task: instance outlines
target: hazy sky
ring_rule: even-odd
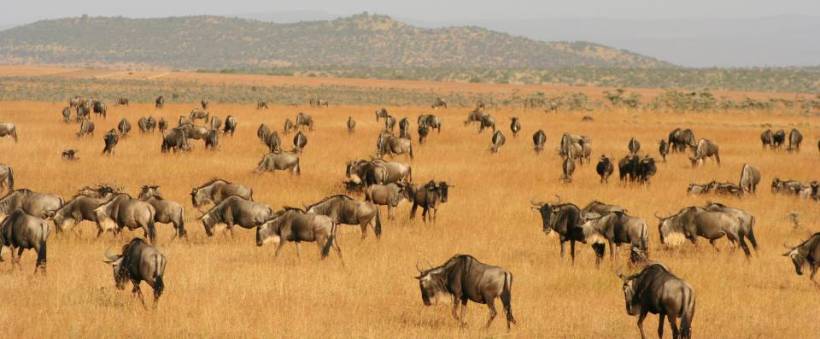
[[[0,24],[20,24],[40,19],[83,15],[118,15],[134,17],[178,16],[200,14],[241,14],[301,10],[316,10],[336,14],[348,14],[367,11],[420,20],[440,21],[474,19],[548,18],[553,17],[602,17],[643,19],[693,17],[754,17],[789,14],[820,15],[820,1],[816,0],[573,0],[511,0],[497,1],[475,0],[356,0],[311,0],[289,1],[239,0],[222,1],[181,0],[1,0],[0,5]]]

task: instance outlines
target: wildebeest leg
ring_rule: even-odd
[[[743,250],[747,259],[751,256],[751,253],[749,248],[745,241],[743,236],[738,236],[738,241],[740,244],[741,249]]]
[[[560,256],[563,260],[563,258],[565,254],[565,240],[561,239],[560,242]]]
[[[709,241],[711,246],[718,252],[720,252],[720,249],[717,247],[716,242],[717,239],[710,239]]]
[[[367,236],[367,228],[369,224],[369,221],[365,221],[367,222],[362,222],[360,225],[362,234],[361,236],[361,240],[364,240]]]
[[[132,295],[138,297],[142,304],[145,309],[146,305],[140,288],[140,283],[141,282],[132,280],[133,289],[132,290]]]
[[[459,317],[458,316],[458,310],[460,303],[460,302],[458,298],[454,296],[453,299],[453,304],[451,312],[452,315],[455,320],[460,321]]]
[[[679,330],[676,324],[677,320],[676,317],[670,314],[671,315],[667,315],[669,320],[670,326],[672,330],[673,339],[674,338],[680,338],[679,335],[680,335]]]
[[[612,241],[608,239],[608,245],[610,249],[611,262],[612,261],[616,260],[615,259],[616,246],[613,246],[613,242]]]
[[[461,304],[460,325],[463,327],[467,326],[466,319],[466,312],[468,299],[463,299],[462,298],[461,303]]]
[[[298,260],[301,260],[300,251],[300,244],[301,243],[297,242],[295,244],[297,256]]]
[[[489,328],[494,319],[497,315],[497,312],[495,306],[495,298],[490,296],[491,297],[485,296],[484,300],[487,300],[487,305],[490,311],[489,319],[488,320],[485,326],[485,328]]]
[[[418,205],[416,201],[413,201],[413,205],[411,209],[410,219],[414,219],[417,209]]]
[[[658,338],[663,338],[664,326],[664,320],[665,314],[660,312],[659,317],[658,334]]]
[[[426,206],[421,207],[423,208],[422,214],[423,222],[428,222],[428,214],[429,208]]]
[[[575,240],[570,240],[570,244],[571,260],[573,265],[574,265],[575,257]]]
[[[643,328],[643,321],[645,320],[647,313],[647,311],[641,310],[638,321],[637,322],[637,326],[639,327],[640,335],[641,333],[641,338],[644,339],[646,338]]]
[[[813,265],[811,268],[811,273],[810,278],[814,283],[816,287],[820,288],[820,283],[815,280],[815,277],[818,270],[817,268],[818,267]]]
[[[278,257],[282,249],[287,241],[284,239],[280,239],[280,241],[277,245],[276,249],[275,250],[275,257]]]

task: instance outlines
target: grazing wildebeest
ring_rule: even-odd
[[[382,108],[376,111],[375,110],[376,121],[378,122],[379,120],[383,118],[387,118],[390,115],[386,108]]]
[[[120,135],[125,136],[129,133],[132,127],[129,121],[124,118],[118,123],[117,128],[118,132],[119,131]]]
[[[666,162],[666,157],[669,152],[669,145],[666,140],[660,140],[659,143],[659,153],[661,156],[663,161]]]
[[[257,104],[256,108],[257,110],[268,109],[268,105],[266,101],[259,100],[258,102],[257,100]]]
[[[594,200],[589,203],[581,210],[581,214],[584,219],[588,215],[596,216],[601,216],[606,215],[610,213],[626,213],[627,211],[624,207],[617,205],[609,204],[596,200]]]
[[[774,148],[773,135],[773,133],[771,129],[766,129],[765,131],[761,133],[760,139],[761,139],[762,146],[764,149],[768,146],[770,148]]]
[[[233,136],[236,130],[238,123],[237,119],[233,116],[232,115],[228,115],[225,120],[225,122],[223,130],[223,134],[230,134],[230,136]]]
[[[23,211],[27,214],[41,218],[51,218],[54,214],[64,203],[63,199],[56,195],[34,192],[28,189],[22,188],[10,192],[0,199],[0,213],[8,215],[18,209]]]
[[[188,117],[189,119],[192,123],[196,121],[197,120],[203,120],[203,122],[207,122],[209,120],[210,116],[209,112],[196,110],[195,109],[190,112]]]
[[[795,151],[799,152],[800,148],[800,144],[802,143],[803,137],[801,132],[795,128],[792,128],[790,132],[789,133],[789,144],[787,148],[787,150],[791,151]]]
[[[238,196],[246,200],[253,201],[253,190],[240,184],[232,183],[222,179],[213,179],[198,187],[193,188],[191,194],[193,206],[198,208],[208,203],[218,204],[223,200],[231,196]]]
[[[352,181],[357,181],[368,186],[375,184],[404,183],[408,183],[412,182],[412,169],[410,165],[392,161],[385,161],[380,159],[376,159],[371,161],[365,160],[349,161],[346,166],[346,177]]]
[[[123,106],[128,106],[129,104],[129,99],[127,98],[121,97],[117,99],[117,104]]]
[[[85,120],[90,120],[91,109],[87,107],[82,105],[76,108],[76,121],[79,122]]]
[[[360,225],[363,240],[367,235],[367,226],[372,225],[377,238],[379,239],[382,231],[379,207],[370,202],[357,201],[346,195],[334,195],[325,198],[318,202],[306,207],[307,213],[314,213],[328,216],[332,219],[334,223],[350,225]],[[375,218],[375,223],[372,222]]]
[[[410,219],[414,219],[417,208],[420,206],[422,207],[422,220],[425,222],[429,221],[434,222],[436,218],[439,204],[447,203],[449,191],[453,186],[444,181],[438,182],[431,180],[423,186],[417,188],[411,184],[407,186],[408,194],[413,205],[411,209]]]
[[[414,156],[412,146],[412,142],[410,139],[400,138],[388,133],[381,133],[377,140],[377,155],[388,155],[392,157],[402,154],[407,154],[412,160]]]
[[[163,133],[168,129],[168,125],[167,121],[163,118],[161,117],[158,122],[158,129],[159,129],[161,133]]]
[[[464,123],[465,126],[472,123],[481,123],[483,117],[489,115],[481,110],[481,109],[477,108],[472,111],[468,113],[468,116]]]
[[[282,151],[282,147],[281,140],[277,131],[270,132],[262,141],[268,147],[269,151],[273,153],[278,153]]]
[[[138,198],[143,201],[147,202],[153,206],[155,210],[155,223],[172,224],[175,230],[174,238],[178,237],[183,238],[187,238],[187,231],[185,230],[184,215],[184,209],[181,204],[173,201],[167,200],[163,197],[159,190],[159,186],[155,185],[143,185]]]
[[[172,129],[169,133],[163,135],[163,140],[161,146],[161,152],[164,153],[168,152],[170,150],[174,152],[181,151],[186,151],[190,150],[190,147],[185,129],[177,127]]]
[[[541,129],[540,129],[534,133],[532,137],[533,145],[534,145],[534,149],[537,154],[543,151],[545,143],[546,143],[546,136],[545,132]]]
[[[619,211],[604,214],[588,213],[583,214],[586,221],[584,228],[592,228],[607,240],[610,250],[610,255],[614,259],[616,255],[618,247],[622,244],[629,244],[645,256],[648,251],[648,228],[646,222],[641,218],[630,216],[623,212]]]
[[[214,115],[215,116],[211,116],[209,121],[208,122],[208,127],[213,130],[219,130],[222,126],[222,121],[218,116]]]
[[[217,149],[219,141],[219,134],[217,129],[212,129],[208,131],[208,133],[205,138],[205,147],[206,149],[215,150]]]
[[[187,138],[197,140],[201,140],[205,141],[208,135],[211,130],[203,126],[197,126],[189,123],[180,125],[178,128],[181,128],[185,130],[186,136]]]
[[[113,194],[107,194],[104,196],[91,196],[83,194],[77,194],[69,201],[55,212],[53,219],[55,225],[58,231],[64,231],[75,226],[84,221],[90,221],[96,223],[98,229],[97,238],[106,230],[101,223],[97,223],[97,216],[95,209],[110,199]]]
[[[442,98],[438,97],[437,97],[431,106],[432,109],[437,109],[442,107],[446,109],[447,108],[447,104]]]
[[[518,117],[511,117],[511,123],[510,127],[511,131],[512,132],[514,137],[517,137],[517,135],[521,130],[522,129],[520,121]]]
[[[756,188],[760,181],[761,177],[759,170],[752,166],[748,164],[744,164],[740,174],[739,185],[742,190],[747,193],[756,193]]]
[[[453,301],[452,315],[462,326],[466,325],[465,318],[467,302],[471,300],[474,302],[487,305],[489,309],[489,318],[484,328],[489,328],[497,314],[495,307],[495,299],[500,297],[506,318],[508,331],[512,324],[517,324],[512,312],[511,301],[511,286],[513,277],[510,272],[500,267],[484,264],[472,256],[458,254],[446,261],[443,265],[423,270],[418,267],[419,273],[417,277],[423,302],[427,306],[433,305],[431,299],[436,299],[440,296],[451,296]],[[458,315],[459,305],[461,309],[461,316]]]
[[[298,130],[297,129],[293,122],[288,118],[286,118],[283,125],[283,134],[285,135],[287,135],[292,131]]]
[[[659,314],[658,336],[663,338],[664,317],[668,317],[673,334],[673,338],[691,338],[691,325],[695,310],[695,291],[688,283],[671,273],[663,264],[655,263],[646,267],[639,273],[626,277],[621,274],[619,276],[623,282],[623,289],[627,313],[632,316],[639,316],[637,324],[642,338],[645,338],[643,327],[643,321],[648,313]],[[680,329],[677,324],[677,318],[680,318]]]
[[[200,102],[200,105],[203,110],[207,111],[209,105],[209,101],[204,99],[203,98]]]
[[[411,138],[409,131],[410,125],[409,120],[405,117],[399,121],[399,137],[402,138]]]
[[[562,175],[561,179],[565,182],[572,182],[572,176],[575,170],[575,163],[572,157],[573,152],[570,152],[570,156],[564,158],[562,162]]]
[[[37,253],[37,259],[35,269],[35,273],[41,271],[44,275],[46,271],[47,251],[47,247],[46,242],[51,230],[49,223],[42,218],[30,215],[21,210],[17,210],[4,219],[0,225],[0,251],[3,246],[11,248],[12,266],[16,265],[21,268],[20,259],[24,250],[29,249],[34,249]]]
[[[711,245],[717,250],[715,240],[726,236],[733,245],[739,243],[747,257],[752,255],[744,239],[748,238],[752,245],[757,248],[753,228],[738,218],[737,213],[717,210],[708,210],[700,207],[692,206],[682,209],[677,214],[667,217],[660,217],[655,215],[659,220],[659,234],[661,243],[665,245],[665,240],[672,233],[678,233],[683,234],[685,238],[696,244],[698,236],[709,239]]]
[[[8,191],[14,191],[14,172],[12,167],[4,164],[0,164],[0,189],[8,189]]]
[[[689,158],[691,162],[693,167],[695,167],[703,163],[707,157],[713,157],[718,165],[719,167],[720,163],[719,148],[717,144],[707,139],[700,139],[698,142],[696,147],[694,147],[694,155]]]
[[[496,131],[496,127],[495,120],[493,117],[488,114],[481,116],[479,123],[479,133],[483,132],[484,128],[485,129],[491,128],[494,133]]]
[[[260,226],[272,216],[274,211],[268,206],[264,204],[251,201],[235,195],[226,198],[214,206],[200,217],[206,233],[209,237],[213,236],[213,229],[218,224],[226,224],[228,230],[233,236],[233,226],[238,225],[244,228],[249,229]]]
[[[601,155],[601,157],[596,167],[596,173],[599,175],[601,183],[608,183],[608,179],[614,171],[614,167],[610,158],[605,155]]]
[[[65,107],[62,111],[63,122],[68,123],[70,122],[71,110],[69,107]]]
[[[581,210],[575,205],[571,203],[563,203],[554,204],[538,202],[532,202],[533,208],[539,212],[542,220],[542,230],[547,235],[553,231],[558,232],[561,250],[561,258],[564,258],[565,246],[565,242],[570,241],[570,252],[573,265],[575,258],[575,242],[579,242],[586,243],[591,230],[587,231],[583,228]]]
[[[501,147],[505,144],[506,140],[505,136],[504,135],[500,130],[496,130],[493,134],[491,140],[491,147],[490,149],[492,153],[497,153],[500,147]]]
[[[390,183],[385,185],[377,184],[368,186],[365,191],[365,201],[369,201],[380,206],[388,206],[388,219],[394,219],[393,209],[398,206],[402,199],[412,200],[412,196],[404,183]]]
[[[269,172],[273,172],[277,170],[290,170],[292,174],[300,175],[301,174],[298,154],[294,153],[281,152],[277,153],[271,153],[265,154],[259,163],[255,171],[259,173],[267,171]]]
[[[628,143],[628,150],[630,154],[637,154],[641,147],[640,143],[635,137],[631,137]]]
[[[18,138],[16,126],[14,123],[6,122],[2,123],[0,123],[0,137],[10,136],[14,139],[15,143],[18,141]]]
[[[321,259],[326,259],[332,246],[341,260],[343,255],[337,241],[335,241],[337,224],[328,216],[304,212],[303,210],[295,208],[286,208],[285,210],[276,212],[273,217],[257,228],[256,239],[257,246],[261,246],[270,241],[276,242],[275,256],[278,256],[286,242],[296,242],[297,257],[300,256],[299,246],[300,242],[316,242],[320,249]]]
[[[353,116],[349,116],[346,124],[348,132],[348,133],[352,134],[355,130],[356,125],[356,121],[351,117]]]
[[[442,123],[439,117],[435,115],[431,114],[423,114],[418,117],[417,122],[420,127],[423,126],[427,127],[430,129],[436,129],[439,134],[441,131]]]
[[[782,129],[778,129],[772,136],[772,148],[778,148],[778,149],[785,143],[786,139],[786,134],[784,130]]]
[[[119,140],[119,136],[115,130],[112,129],[104,135],[104,148],[101,154],[108,155],[112,155],[114,151],[115,146],[117,145]]]
[[[94,134],[95,126],[93,122],[89,120],[82,120],[80,124],[80,127],[78,132],[76,133],[77,137],[81,137],[87,135],[92,135]]]
[[[388,115],[388,116],[384,118],[384,130],[388,131],[393,132],[394,128],[395,128],[396,120],[392,115]]]
[[[677,128],[668,134],[668,142],[671,152],[684,152],[687,147],[696,147],[694,132],[690,129],[683,129]]]
[[[648,183],[650,178],[656,174],[657,168],[655,162],[655,160],[648,155],[645,155],[643,159],[638,162],[637,172],[636,174],[638,182],[643,183]]]
[[[297,153],[301,153],[308,142],[308,140],[306,136],[302,131],[298,131],[294,136],[292,142],[293,140],[293,145],[294,149]]]
[[[147,202],[136,199],[125,193],[117,193],[111,199],[97,207],[94,211],[96,215],[96,221],[99,229],[103,229],[102,223],[109,220],[114,222],[117,226],[117,234],[124,228],[132,230],[139,229],[143,229],[146,238],[153,243],[156,235],[155,222],[156,209]]]
[[[803,275],[803,266],[808,265],[810,269],[810,280],[812,280],[816,286],[820,288],[820,283],[814,280],[819,266],[820,268],[820,232],[817,232],[797,246],[792,247],[785,253],[782,255],[789,257],[794,265],[796,273],[799,275]]]
[[[741,228],[747,230],[744,232],[750,234],[749,238],[752,245],[753,249],[757,250],[757,244],[753,234],[753,230],[755,225],[756,220],[753,215],[741,209],[729,207],[721,203],[712,202],[708,202],[704,207],[705,210],[709,211],[726,213],[735,217],[741,222]]]
[[[163,254],[157,249],[139,238],[133,238],[129,243],[123,246],[121,254],[115,255],[105,253],[105,263],[112,265],[115,284],[117,289],[123,290],[129,280],[132,284],[132,294],[140,299],[141,303],[145,306],[144,298],[140,289],[141,282],[144,281],[153,289],[154,299],[153,307],[156,308],[158,304],[158,300],[162,294],[165,288],[164,277],[164,271],[166,267],[167,260]]]
[[[296,116],[295,121],[295,127],[296,129],[300,129],[303,127],[307,127],[309,131],[312,131],[314,126],[314,122],[313,118],[309,115],[303,112],[299,112]]]
[[[151,132],[155,129],[157,124],[155,119],[153,117],[149,116],[147,117],[143,117],[138,120],[138,127],[141,133],[146,133]]]
[[[799,195],[802,190],[804,189],[804,185],[800,182],[795,180],[782,180],[777,177],[775,177],[772,182],[771,187],[771,193],[784,193],[796,195]]]
[[[162,109],[164,105],[165,101],[164,96],[160,96],[155,99],[155,108],[158,109]]]
[[[99,101],[94,101],[93,106],[93,113],[100,115],[104,118],[108,117],[107,116],[107,108],[105,104],[103,102]]]
[[[424,144],[426,138],[429,134],[429,127],[425,125],[419,125],[417,130],[418,134],[418,139],[420,144]]]
[[[687,188],[687,193],[692,195],[696,195],[705,194],[709,193],[713,187],[712,182],[704,184],[690,183],[688,187]]]

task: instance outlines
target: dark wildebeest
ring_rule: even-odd
[[[262,123],[263,124],[260,124],[257,130],[257,136],[263,143],[267,143],[267,139],[270,134],[271,134],[271,130],[266,124]]]
[[[76,108],[76,121],[79,122],[85,120],[90,120],[90,115],[91,113],[90,108],[82,105]]]
[[[697,144],[694,148],[694,155],[689,158],[691,162],[693,167],[703,164],[704,160],[708,157],[713,157],[718,165],[719,167],[720,163],[719,148],[717,144],[707,139],[700,139]]]
[[[62,207],[64,203],[63,199],[56,195],[34,192],[28,189],[22,188],[10,192],[0,199],[0,213],[8,215],[17,210],[22,210],[27,214],[41,218],[50,218],[54,215],[56,211]]]
[[[256,108],[257,110],[268,109],[268,105],[266,101],[259,100],[258,102],[257,100],[257,104]]]
[[[309,115],[303,112],[299,112],[296,116],[295,121],[295,125],[296,129],[300,129],[303,127],[307,127],[309,131],[312,131],[314,126],[314,122],[313,118]]]
[[[258,173],[265,172],[273,172],[277,170],[290,170],[292,174],[301,175],[299,160],[299,156],[294,153],[278,152],[280,153],[269,153],[263,156],[255,171]]]
[[[431,129],[436,129],[439,134],[441,131],[442,123],[439,117],[435,115],[431,114],[423,114],[418,117],[417,122],[420,127],[425,126]]]
[[[630,154],[637,154],[641,147],[640,143],[635,137],[631,137],[628,143],[628,150]]]
[[[379,239],[382,231],[379,207],[370,202],[357,201],[347,195],[334,195],[325,198],[316,203],[306,207],[307,213],[314,213],[328,216],[332,219],[334,223],[352,225],[359,225],[362,232],[362,239],[366,238],[367,234],[367,226],[372,225],[377,238]],[[375,223],[372,222],[375,218]]]
[[[14,191],[14,172],[12,167],[7,165],[0,164],[0,189],[8,189],[8,191]]]
[[[294,149],[297,153],[301,153],[304,149],[308,142],[308,140],[306,136],[302,131],[298,131],[294,136],[292,140]]]
[[[192,110],[189,114],[188,118],[189,118],[192,123],[197,121],[195,120],[203,120],[203,122],[207,122],[209,120],[210,116],[209,112],[196,110]]]
[[[478,108],[477,108],[467,114],[469,115],[468,116],[464,123],[465,126],[472,123],[481,123],[483,117],[489,115]]]
[[[659,220],[659,234],[661,243],[665,245],[665,239],[672,233],[679,233],[696,245],[698,236],[709,239],[711,245],[717,250],[715,241],[725,235],[733,245],[739,243],[747,257],[752,255],[744,239],[748,238],[755,249],[757,244],[752,227],[738,218],[738,213],[714,209],[710,210],[694,206],[684,208],[674,215],[667,217],[660,217],[655,215]]]
[[[161,146],[161,152],[164,153],[168,152],[170,150],[174,152],[181,151],[186,151],[190,150],[190,145],[188,144],[188,140],[187,135],[184,129],[178,127],[173,129],[168,133],[163,135],[163,140]]]
[[[771,129],[766,129],[765,131],[761,133],[760,139],[761,139],[762,146],[764,149],[768,146],[770,148],[774,148],[773,139],[773,133]]]
[[[155,129],[157,124],[156,120],[153,117],[149,116],[147,117],[143,117],[138,120],[138,127],[141,133],[146,133],[151,132]]]
[[[792,247],[785,253],[782,255],[789,257],[794,265],[796,273],[799,275],[803,275],[803,267],[808,264],[810,269],[810,280],[812,280],[817,287],[820,287],[820,283],[814,280],[819,266],[820,268],[820,232],[817,232],[799,245]]]
[[[164,106],[165,101],[164,96],[160,96],[155,99],[155,108],[158,109],[162,109]]]
[[[238,124],[237,120],[234,116],[230,115],[228,115],[225,120],[224,126],[223,129],[223,134],[230,134],[230,136],[233,136],[236,130]]]
[[[115,130],[112,129],[104,135],[104,148],[101,154],[108,155],[112,155],[117,144],[119,140],[119,136]]]
[[[87,135],[91,135],[93,136],[95,128],[95,126],[93,122],[89,120],[82,120],[80,124],[79,131],[76,133],[77,137],[81,137]]]
[[[425,142],[426,138],[429,134],[429,127],[425,125],[419,125],[417,131],[418,132],[418,136],[419,144],[423,144]]]
[[[494,133],[496,131],[496,127],[495,120],[493,117],[488,114],[481,116],[479,123],[479,133],[483,132],[484,128],[485,129],[491,128]]]
[[[185,230],[184,215],[184,209],[181,204],[173,201],[167,200],[162,196],[159,190],[159,186],[153,185],[143,185],[139,195],[140,200],[147,202],[153,206],[155,210],[155,223],[172,224],[175,230],[174,238],[178,237],[183,238],[187,238],[187,231]]]
[[[756,193],[756,188],[759,183],[761,179],[761,175],[758,169],[748,164],[744,164],[741,173],[739,181],[739,185],[745,193]]]
[[[365,189],[365,201],[369,201],[380,206],[388,206],[388,219],[394,219],[393,209],[396,208],[402,199],[412,200],[412,196],[404,183],[390,183],[385,185],[379,184],[371,185]]]
[[[619,161],[619,178],[622,182],[627,180],[633,182],[638,179],[638,169],[640,165],[640,159],[636,154],[631,154],[626,156]]]
[[[407,138],[407,139],[411,138],[409,131],[410,125],[409,120],[405,117],[399,121],[399,129],[400,127],[399,133],[399,137],[402,138]]]
[[[356,121],[351,117],[353,116],[349,116],[346,124],[347,128],[349,134],[352,134],[355,130],[356,125]]]
[[[202,109],[206,111],[208,110],[209,102],[208,100],[203,99],[200,101],[200,105]]]
[[[222,126],[222,121],[218,116],[214,115],[215,116],[211,116],[209,121],[208,122],[208,127],[213,130],[219,130]]]
[[[388,133],[382,133],[378,136],[377,143],[377,155],[388,155],[392,157],[402,154],[407,154],[412,160],[414,156],[412,145],[412,141],[409,139],[400,138]]]
[[[63,120],[65,123],[69,123],[70,122],[71,110],[69,107],[65,107],[62,111],[62,116]]]
[[[388,116],[384,118],[384,130],[390,131],[392,133],[395,127],[396,121],[397,121],[392,115],[388,115]]]
[[[534,133],[532,137],[533,145],[534,145],[534,149],[537,154],[543,151],[546,141],[546,136],[545,132],[541,129],[540,129]]]
[[[687,147],[696,147],[694,132],[690,129],[683,129],[677,128],[668,134],[668,142],[671,152],[684,152]]]
[[[129,104],[129,99],[127,98],[121,97],[117,99],[117,104],[123,106],[128,106]]]
[[[40,270],[44,275],[46,271],[47,251],[47,238],[51,232],[51,228],[48,222],[41,218],[27,214],[21,210],[17,210],[4,219],[0,225],[0,251],[3,246],[11,248],[12,266],[16,265],[21,268],[20,259],[24,250],[29,249],[34,249],[37,253],[37,259],[35,269],[35,273]]]
[[[772,148],[776,148],[778,149],[785,143],[786,139],[786,134],[784,130],[780,129],[775,132],[772,136]]]
[[[790,132],[789,133],[789,144],[787,150],[791,151],[795,151],[799,152],[800,148],[800,144],[802,143],[803,137],[802,133],[798,130],[796,128],[792,128]]]
[[[587,243],[587,237],[593,233],[584,229],[582,221],[581,210],[575,205],[571,203],[555,204],[536,202],[532,202],[532,208],[538,211],[541,217],[543,232],[548,235],[553,231],[558,232],[561,250],[561,258],[564,258],[565,246],[565,242],[570,241],[570,252],[573,265],[575,258],[575,242]]]
[[[158,128],[161,133],[163,133],[168,129],[168,125],[167,121],[163,118],[161,117],[158,122]]]
[[[489,328],[497,314],[495,307],[495,299],[500,297],[507,322],[507,328],[510,329],[511,324],[517,324],[512,312],[511,301],[511,286],[513,278],[512,274],[503,268],[482,263],[472,256],[459,254],[452,257],[440,266],[422,270],[417,266],[419,273],[417,277],[423,302],[428,307],[441,296],[448,296],[453,298],[452,315],[462,326],[466,325],[465,318],[467,302],[471,300],[474,302],[487,305],[489,309],[489,318],[484,328]],[[461,306],[461,315],[457,314]]]
[[[205,147],[206,149],[215,150],[217,149],[219,141],[219,134],[217,129],[212,129],[208,131],[208,133],[205,138]]]
[[[6,122],[4,123],[0,123],[0,137],[10,136],[14,139],[15,143],[18,141],[18,138],[16,126],[14,123]]]
[[[142,228],[146,238],[153,243],[156,237],[155,220],[156,211],[154,207],[147,202],[136,199],[125,193],[118,193],[106,202],[97,207],[94,211],[96,215],[96,221],[99,229],[103,229],[102,223],[106,221],[113,221],[117,226],[117,234],[124,228],[132,230]]]
[[[274,131],[267,135],[267,136],[263,143],[268,146],[269,151],[273,153],[280,153],[282,150],[282,144],[278,132]]]
[[[646,222],[641,218],[630,216],[621,211],[603,214],[589,213],[583,213],[586,222],[583,228],[591,228],[606,239],[609,246],[612,259],[616,257],[618,247],[622,244],[629,244],[633,250],[631,252],[636,250],[645,257],[648,253],[648,228]]]
[[[625,298],[626,310],[629,315],[639,317],[637,324],[642,338],[645,338],[643,327],[643,321],[648,313],[659,314],[658,336],[663,338],[664,317],[668,317],[673,334],[673,338],[691,338],[691,325],[695,310],[695,291],[688,283],[672,274],[665,266],[659,263],[655,263],[646,267],[639,273],[626,277],[621,274],[617,275],[623,280],[623,290]],[[677,318],[680,318],[680,329],[677,324]]]
[[[614,167],[609,157],[605,155],[601,155],[601,157],[596,167],[596,172],[600,177],[600,183],[608,183],[608,179],[614,171]]]
[[[447,104],[442,98],[438,97],[437,97],[431,106],[432,109],[437,109],[442,107],[446,109],[447,108]]]
[[[504,135],[500,130],[496,130],[493,134],[491,140],[491,145],[490,149],[492,153],[497,153],[500,147],[501,147],[505,144],[506,140],[505,136]]]
[[[410,219],[414,219],[417,208],[420,206],[422,207],[422,218],[424,222],[430,221],[434,222],[437,215],[437,211],[439,204],[447,203],[450,188],[455,187],[443,181],[437,183],[431,179],[428,183],[418,188],[410,184],[407,188],[410,199],[413,203],[411,210]]]
[[[198,208],[208,203],[218,204],[223,200],[231,196],[238,196],[246,200],[253,201],[253,192],[251,189],[239,184],[232,183],[222,179],[213,179],[208,182],[198,187],[193,188],[191,193],[192,203],[193,206]]]
[[[512,117],[511,120],[510,128],[512,133],[514,137],[517,137],[517,135],[521,130],[522,129],[520,121],[518,117]]]
[[[229,196],[214,206],[199,218],[201,221],[208,237],[213,236],[214,228],[217,224],[225,224],[229,232],[233,235],[233,226],[238,225],[246,229],[250,229],[261,225],[272,217],[274,212],[268,205],[247,200],[239,196]]]
[[[117,289],[123,290],[129,280],[132,284],[132,294],[140,299],[141,303],[145,306],[144,299],[140,289],[141,282],[144,281],[153,289],[154,299],[153,307],[156,308],[159,299],[163,292],[165,287],[164,280],[164,272],[167,261],[165,257],[159,250],[138,238],[134,238],[127,244],[123,246],[121,254],[113,255],[105,252],[105,263],[112,265],[115,284]]]
[[[105,118],[107,117],[107,108],[105,104],[103,102],[99,101],[94,101],[93,106],[93,113],[97,114]]]
[[[332,246],[341,260],[342,252],[336,240],[336,225],[329,216],[308,213],[296,208],[285,208],[285,210],[276,212],[273,217],[257,228],[256,239],[257,246],[261,246],[270,241],[276,243],[275,255],[278,256],[286,242],[296,242],[297,257],[300,257],[299,244],[303,242],[316,242],[320,250],[321,259],[326,259]]]
[[[286,118],[283,124],[283,134],[285,135],[287,135],[292,131],[298,130],[297,129],[293,122],[288,118]]]
[[[656,174],[657,168],[655,162],[655,160],[648,155],[645,155],[645,157],[639,161],[637,171],[637,178],[638,182],[643,183],[648,183],[651,177]]]
[[[565,182],[572,182],[572,176],[575,170],[575,163],[572,157],[573,152],[570,152],[570,156],[564,158],[562,162],[562,174],[561,179]]]
[[[132,127],[129,121],[124,118],[118,123],[117,129],[122,136],[127,136],[127,135],[130,131]]]
[[[666,140],[660,140],[659,143],[659,153],[661,156],[663,161],[666,162],[666,157],[669,152],[669,145]]]

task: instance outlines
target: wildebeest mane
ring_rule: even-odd
[[[227,184],[231,184],[231,182],[220,178],[211,178],[210,180],[203,184],[195,188],[196,189],[201,189],[205,187],[209,186],[217,182],[223,182]]]

